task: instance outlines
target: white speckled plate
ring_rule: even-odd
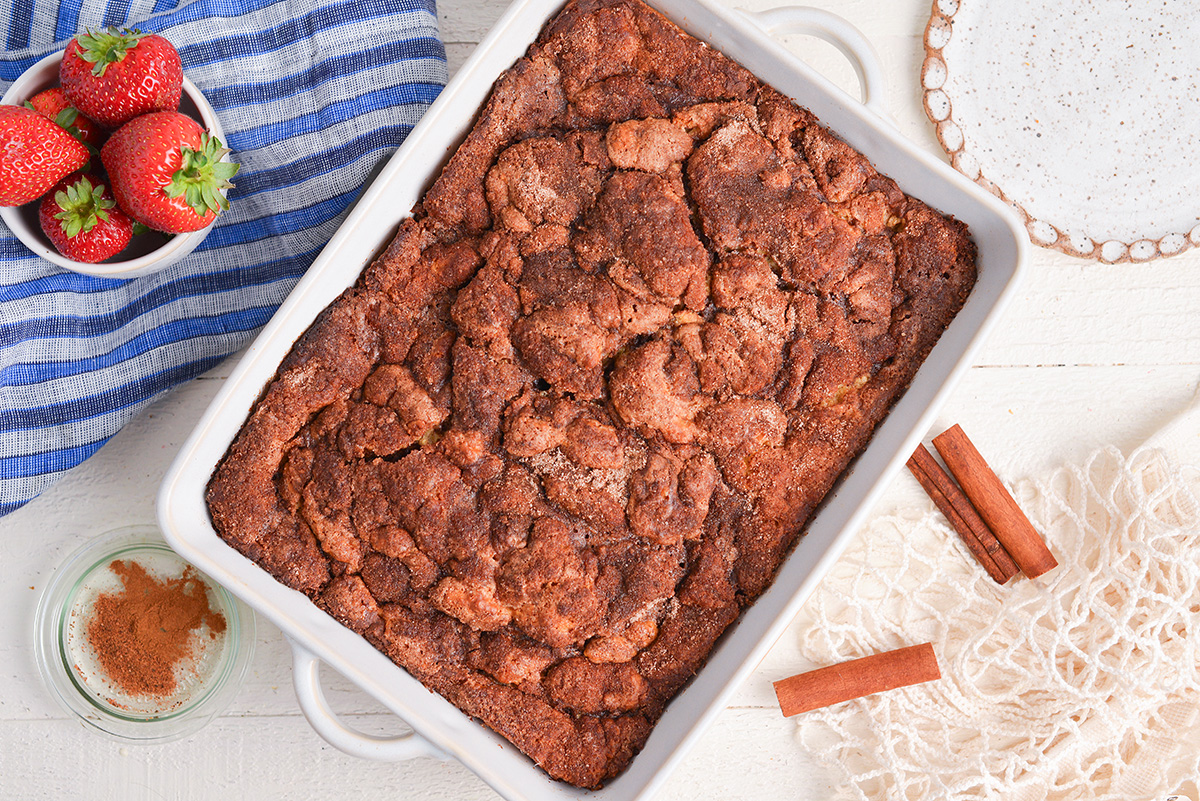
[[[1032,242],[1078,256],[1107,262],[1144,261],[1200,246],[1200,3],[1196,0],[1062,0],[1054,4],[1038,0],[935,0],[925,34],[926,57],[922,69],[925,108],[955,168],[1009,202],[1023,214]]]

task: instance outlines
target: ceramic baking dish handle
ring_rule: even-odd
[[[822,9],[803,6],[784,6],[757,12],[742,10],[744,14],[770,35],[802,34],[814,36],[832,44],[850,61],[856,73],[862,92],[862,101],[869,109],[890,123],[892,119],[885,109],[886,83],[880,59],[870,42],[861,32],[842,17]]]
[[[321,688],[319,675],[320,659],[289,638],[293,653],[293,680],[300,708],[314,731],[331,745],[352,756],[383,761],[398,761],[427,756],[444,759],[447,755],[414,732],[392,737],[380,737],[355,731],[344,724],[330,707]]]

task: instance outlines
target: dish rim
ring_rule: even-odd
[[[372,240],[371,257],[390,241],[396,223],[409,214],[393,183],[402,182],[410,199],[419,199],[464,135],[495,80],[525,50],[545,24],[565,3],[561,0],[515,0],[380,173],[312,267],[244,355],[202,417],[164,479],[158,503],[161,527],[171,545],[317,656],[394,711],[437,748],[463,762],[504,797],[532,801],[583,797],[625,801],[648,796],[723,708],[726,700],[772,645],[843,549],[925,430],[1017,288],[1028,250],[1023,228],[1001,202],[902,136],[890,123],[847,96],[781,46],[747,15],[705,0],[650,0],[649,5],[817,114],[820,121],[879,165],[875,151],[906,160],[905,172],[932,178],[947,193],[962,197],[976,218],[990,217],[988,256],[980,249],[981,285],[987,263],[986,293],[978,285],[903,395],[808,525],[771,585],[722,637],[704,667],[670,703],[639,756],[600,791],[584,791],[551,779],[507,742],[431,692],[359,636],[280,583],[214,534],[202,496],[212,472],[286,353],[321,310],[365,268],[363,239]],[[382,202],[402,208],[384,232],[368,230]],[[746,61],[770,65],[769,77]],[[800,96],[779,84],[781,74],[788,85],[801,88]],[[462,112],[463,96],[480,98]],[[851,121],[853,132],[828,119]],[[895,178],[896,168],[879,170]],[[930,202],[924,189],[913,193]]]

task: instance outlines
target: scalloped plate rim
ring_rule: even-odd
[[[1185,232],[1173,232],[1157,237],[1142,237],[1129,242],[1114,239],[1099,241],[1088,237],[1091,248],[1085,251],[1071,244],[1072,237],[1056,224],[1031,216],[1023,206],[983,173],[982,169],[968,171],[959,166],[963,155],[975,160],[961,140],[961,125],[953,118],[953,100],[944,88],[949,79],[950,71],[943,53],[953,35],[953,20],[967,0],[932,0],[930,14],[922,35],[923,56],[920,74],[923,110],[934,127],[936,137],[954,168],[1001,199],[1019,215],[1033,244],[1079,258],[1111,264],[1130,262],[1138,263],[1176,256],[1200,245],[1200,223]],[[945,115],[940,120],[931,108],[931,94],[940,93],[949,101]],[[930,44],[931,34],[945,22],[950,32],[942,45]],[[940,84],[930,87],[927,83],[927,74],[934,65],[940,65],[943,74]],[[960,132],[957,147],[947,142],[944,130],[948,121]],[[1044,226],[1054,233],[1053,239],[1040,235],[1033,229],[1037,226]],[[1134,255],[1135,249],[1145,250],[1145,245],[1153,248],[1147,256]],[[1176,247],[1164,250],[1163,243],[1170,239]],[[1107,247],[1112,256],[1104,255]]]

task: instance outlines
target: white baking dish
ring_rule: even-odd
[[[350,216],[240,362],[183,447],[160,489],[158,512],[164,535],[177,551],[277,625],[294,644],[296,689],[305,715],[324,738],[349,753],[382,759],[446,753],[463,762],[506,798],[532,801],[587,798],[622,801],[648,797],[775,641],[851,537],[885,486],[901,467],[1016,287],[1027,248],[1026,233],[1015,216],[997,199],[900,136],[881,112],[883,75],[869,43],[842,20],[812,9],[784,8],[753,15],[721,8],[706,0],[651,0],[651,4],[693,35],[710,43],[804,106],[910,192],[969,224],[979,248],[979,280],[969,299],[865,451],[831,493],[768,590],[723,637],[704,668],[672,702],[643,749],[624,773],[598,792],[583,791],[552,780],[512,746],[428,690],[372,646],[228,546],[214,532],[203,496],[207,482],[253,405],[295,340],[387,243],[471,125],[494,80],[521,55],[565,0],[516,0],[359,201]],[[415,734],[390,740],[367,737],[342,725],[325,704],[318,681],[319,662],[329,664],[403,718]],[[770,32],[811,32],[831,40],[854,61],[865,89],[866,104],[851,99],[771,39]]]

